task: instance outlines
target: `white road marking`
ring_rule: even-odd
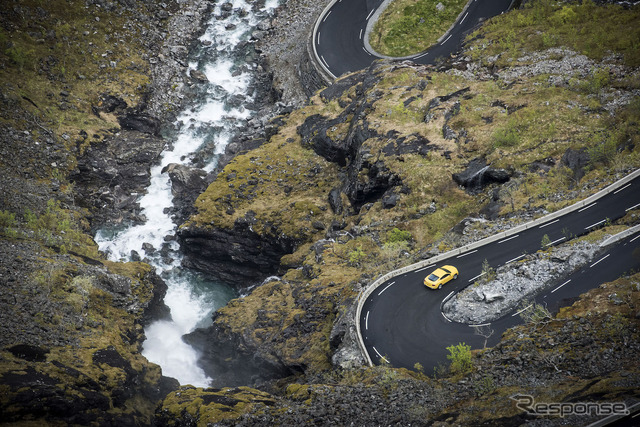
[[[321,58],[326,67],[329,68],[328,64],[323,55],[321,55]]]
[[[627,184],[626,186],[622,187],[619,189],[613,192],[613,194],[617,194],[619,192],[629,187],[630,185],[631,187],[631,183]]]
[[[532,306],[533,306],[533,302],[532,304],[513,314],[512,317],[516,317],[514,316],[518,315],[526,310]]]
[[[320,32],[318,32],[317,43],[318,47],[320,44]]]
[[[370,56],[371,56],[371,53],[367,51],[365,47],[363,45],[362,49]]]
[[[471,282],[482,276],[486,274],[486,272],[484,272],[470,279],[469,280],[468,282]]]
[[[633,210],[634,209],[639,206],[640,206],[640,202],[639,204],[637,204],[631,207],[626,209],[625,211]]]
[[[565,239],[565,237],[563,237],[561,238],[556,240],[545,245],[545,247],[550,246]]]
[[[458,255],[457,258],[460,258],[474,253],[478,251],[477,249],[472,251],[471,251],[464,254]]]
[[[368,320],[370,312],[369,310],[366,315],[365,322],[365,330],[368,330]]]
[[[454,291],[452,291],[443,299],[443,303],[447,301],[454,293]]]
[[[415,270],[415,272],[419,272],[425,270],[429,268],[431,268],[436,265],[434,264],[430,264],[432,265],[429,265],[418,270]]]
[[[332,10],[330,10],[327,14],[323,20],[324,23],[326,20],[332,12]]]
[[[464,16],[460,22],[460,24],[462,24],[468,15],[468,11]]]
[[[586,210],[596,205],[598,203],[596,202],[592,203],[592,204],[582,208],[577,211],[580,212],[581,212]]]
[[[506,265],[519,259],[524,257],[525,256],[527,255],[525,254],[524,254],[520,256],[510,260],[505,263],[505,265]]]
[[[602,258],[594,263],[594,264],[591,265],[590,268],[593,267],[602,261],[610,256],[610,254],[608,254]]]
[[[588,229],[598,225],[605,222],[606,221],[608,220],[604,219],[587,227],[584,228],[587,229]]]
[[[418,59],[423,57],[427,55],[428,55],[429,52],[424,52],[426,53],[423,53],[419,55],[414,57],[414,59]]]
[[[543,228],[547,226],[555,223],[559,221],[560,221],[560,219],[556,219],[556,220],[550,222],[543,225],[539,226],[539,228]]]
[[[490,323],[486,323],[485,324],[481,324],[471,325],[468,326],[472,327],[479,327],[488,326],[492,324]]]
[[[395,283],[395,281],[392,282],[379,292],[378,295],[381,295],[384,291]]]
[[[640,235],[637,236],[630,240],[630,242],[632,242],[637,239],[640,238]]]
[[[519,237],[519,234],[517,234],[515,235],[498,242],[498,244],[500,244],[513,239]]]
[[[387,359],[381,355],[375,347],[372,347],[376,353],[377,353],[380,358],[381,359],[385,360],[388,363],[389,362],[388,359]]]
[[[363,29],[360,29],[359,38],[360,39],[362,39],[363,31]]]
[[[374,13],[375,9],[373,9],[368,15],[365,20],[368,21],[372,14]]]
[[[445,320],[446,320],[451,323],[452,321],[448,318],[447,317],[441,310],[441,313]]]
[[[558,286],[558,287],[551,291],[551,293],[553,293],[562,287],[572,281],[571,280],[570,278],[569,280],[568,280],[562,284]]]
[[[441,44],[442,45],[444,45],[452,36],[453,35],[449,35]]]

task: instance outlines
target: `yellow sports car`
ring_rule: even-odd
[[[428,287],[434,289],[439,289],[443,285],[453,279],[457,279],[458,275],[458,270],[454,267],[450,265],[446,265],[436,269],[424,279],[424,284]]]

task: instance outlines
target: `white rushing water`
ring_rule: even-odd
[[[202,101],[180,114],[175,125],[177,131],[170,145],[162,154],[160,163],[151,168],[151,182],[146,194],[139,200],[146,223],[122,229],[103,229],[98,231],[95,239],[100,249],[113,260],[130,261],[133,252],[146,255],[145,260],[152,264],[168,285],[165,301],[171,311],[171,321],[156,321],[145,329],[147,339],[143,345],[143,355],[149,360],[160,365],[164,375],[176,378],[180,383],[206,387],[211,381],[197,365],[198,354],[181,339],[183,335],[210,323],[211,314],[237,295],[230,286],[209,280],[201,275],[180,268],[181,258],[177,242],[164,237],[175,235],[176,226],[168,213],[172,205],[171,184],[167,174],[161,174],[162,169],[171,163],[190,164],[200,149],[214,142],[214,154],[204,169],[210,171],[215,168],[216,160],[238,128],[252,113],[243,106],[252,101],[250,86],[254,70],[253,65],[241,63],[243,55],[233,50],[249,38],[253,28],[277,6],[277,1],[271,0],[258,12],[252,12],[251,4],[241,0],[232,0],[233,13],[225,19],[215,19],[220,14],[222,5],[217,4],[204,34],[200,38],[202,49],[190,59],[190,68],[201,70],[210,82],[202,85]],[[249,13],[240,13],[240,9]]]

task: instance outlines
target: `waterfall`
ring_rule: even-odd
[[[164,375],[176,378],[182,384],[206,387],[211,381],[197,364],[198,356],[193,348],[183,342],[182,336],[210,322],[212,312],[223,306],[237,295],[231,286],[210,280],[200,274],[182,269],[179,246],[171,237],[175,235],[176,227],[169,213],[172,206],[171,184],[167,175],[160,172],[171,163],[190,164],[200,150],[214,144],[213,154],[203,169],[210,171],[215,168],[217,155],[221,154],[234,134],[251,115],[251,111],[243,106],[252,103],[251,84],[254,73],[254,65],[245,62],[246,42],[258,22],[268,16],[277,5],[277,1],[269,0],[261,10],[252,10],[251,4],[241,0],[233,0],[227,5],[217,4],[205,31],[200,38],[200,48],[190,59],[189,68],[199,70],[207,76],[208,83],[202,83],[197,105],[192,105],[179,115],[174,126],[176,130],[167,149],[162,154],[160,163],[151,168],[151,182],[146,193],[139,201],[146,223],[118,229],[102,229],[97,232],[95,239],[99,246],[113,261],[130,261],[133,251],[145,256],[145,260],[152,265],[168,285],[165,302],[171,311],[171,320],[155,321],[144,330],[147,338],[143,345],[143,355],[149,360],[160,365]],[[233,11],[225,20],[215,16],[228,15],[230,3]]]

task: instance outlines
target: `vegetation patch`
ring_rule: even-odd
[[[167,397],[156,415],[156,419],[169,426],[195,422],[197,426],[202,426],[240,419],[242,415],[252,413],[255,417],[265,413],[269,406],[275,403],[275,398],[265,392],[247,387],[215,389],[200,389],[190,386],[184,386]]]
[[[500,66],[513,65],[515,60],[525,53],[556,47],[566,47],[597,60],[601,60],[613,53],[622,57],[624,62],[630,66],[636,67],[640,65],[640,29],[637,24],[640,20],[640,8],[637,4],[628,8],[618,5],[598,5],[592,1],[576,3],[561,3],[549,0],[543,0],[534,2],[526,2],[524,7],[492,19],[472,35],[470,53],[475,60],[485,60],[499,56],[497,62]]]
[[[396,0],[389,5],[380,16],[370,35],[369,41],[373,49],[378,53],[389,56],[400,57],[418,53],[425,50],[436,42],[453,24],[467,2],[466,0]]]

